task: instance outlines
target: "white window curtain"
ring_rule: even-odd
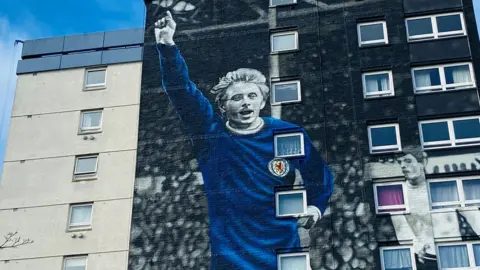
[[[72,207],[71,214],[70,224],[74,226],[74,225],[79,224],[83,225],[88,224],[90,223],[91,219],[92,206],[90,205],[87,205],[83,206],[78,206]]]
[[[105,82],[105,70],[97,70],[93,71],[88,71],[87,76],[87,85],[93,85],[104,84]]]
[[[83,115],[83,120],[82,127],[85,128],[99,127],[100,126],[101,116],[102,116],[102,112],[96,111],[98,112],[84,112]]]
[[[281,257],[281,270],[307,270],[307,267],[306,256],[284,256],[286,257]]]
[[[395,249],[393,250],[384,250],[383,252],[384,266],[385,270],[413,270],[412,266],[411,255],[410,249]]]
[[[447,67],[445,69],[447,79],[450,75],[451,77],[452,82],[446,82],[449,83],[459,84],[462,83],[470,83],[471,81],[471,76],[470,69],[468,65],[461,65],[463,66]],[[450,74],[447,73],[451,73],[451,75]]]
[[[296,48],[296,41],[295,34],[291,34],[277,35],[273,37],[273,50],[276,51],[292,50]]]
[[[464,180],[463,184],[465,197],[466,200],[480,200],[480,179],[476,179],[474,180]]]
[[[467,246],[465,245],[455,245],[451,246],[440,246],[439,249],[440,264],[441,268],[452,268],[469,267],[469,260]]]
[[[303,197],[303,193],[295,193],[293,194],[280,194],[279,197],[279,215],[298,214],[303,213],[304,211]]]
[[[444,202],[454,202],[459,201],[459,198],[457,189],[457,185],[455,181],[449,181],[447,182],[434,182],[430,183],[430,189],[432,201],[433,203]]]
[[[415,71],[414,72],[415,80],[415,84],[417,88],[426,87],[432,86],[432,80],[431,82],[430,71],[432,70],[417,70]]]
[[[69,259],[65,259],[65,270],[85,270],[86,268],[86,258],[67,258]]]
[[[295,136],[281,137],[277,138],[277,151],[279,156],[289,155],[300,154],[301,152],[301,140],[299,135]]]
[[[389,75],[387,72],[386,74],[372,75],[366,75],[365,79],[366,81],[367,92],[376,92],[385,91],[389,90]]]
[[[83,118],[83,122],[82,126],[83,128],[87,128],[92,126],[92,119],[91,115],[93,114],[90,113],[84,113]]]
[[[92,157],[88,158],[79,158],[77,162],[76,171],[76,173],[82,173],[95,172],[96,170],[97,158],[95,157]]]
[[[473,245],[473,249],[475,260],[475,264],[476,266],[480,266],[480,244],[475,244]]]

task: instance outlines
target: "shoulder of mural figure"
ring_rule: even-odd
[[[176,24],[172,17],[171,13],[167,11],[166,15],[155,23],[155,30],[156,46],[159,53],[160,66],[163,88],[174,106],[184,125],[190,135],[199,135],[207,133],[212,130],[211,126],[214,124],[217,118],[211,105],[208,99],[201,93],[190,79],[188,72],[188,68],[178,48],[174,43],[173,38],[176,28]]]

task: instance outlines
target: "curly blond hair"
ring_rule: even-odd
[[[254,69],[245,68],[241,68],[234,71],[228,72],[225,76],[221,78],[218,84],[211,89],[212,94],[216,95],[215,102],[220,106],[222,102],[226,100],[226,89],[232,85],[236,83],[252,83],[256,84],[259,88],[265,101],[268,99],[270,89],[267,85],[265,76],[259,71]]]

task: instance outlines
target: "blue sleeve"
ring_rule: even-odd
[[[215,119],[215,113],[208,99],[197,89],[195,85],[190,79],[188,73],[188,68],[177,46],[170,46],[161,44],[157,44],[157,49],[159,53],[163,87],[176,110],[185,127],[191,135],[200,135],[208,132]]]
[[[301,173],[304,185],[307,191],[307,204],[315,206],[321,211],[323,215],[328,205],[328,201],[333,192],[334,182],[334,176],[330,169],[323,159],[313,146],[307,135],[304,132],[305,158],[298,163],[297,167]]]

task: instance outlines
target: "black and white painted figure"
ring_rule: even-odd
[[[424,173],[424,169],[427,164],[428,160],[425,152],[422,158],[423,162],[418,161],[416,157],[410,153],[396,159],[398,163],[401,167],[403,173],[406,179],[408,184],[413,188],[423,183],[425,179],[423,178]]]
[[[396,159],[397,163],[399,164],[407,182],[406,188],[407,198],[409,205],[409,215],[404,215],[392,216],[392,220],[399,240],[403,238],[401,234],[405,231],[403,227],[407,224],[414,236],[413,242],[413,246],[416,257],[417,269],[435,269],[437,264],[436,259],[436,254],[435,245],[432,222],[430,214],[430,208],[428,194],[428,189],[425,174],[425,167],[428,161],[426,153],[421,151],[410,151],[409,153]]]

